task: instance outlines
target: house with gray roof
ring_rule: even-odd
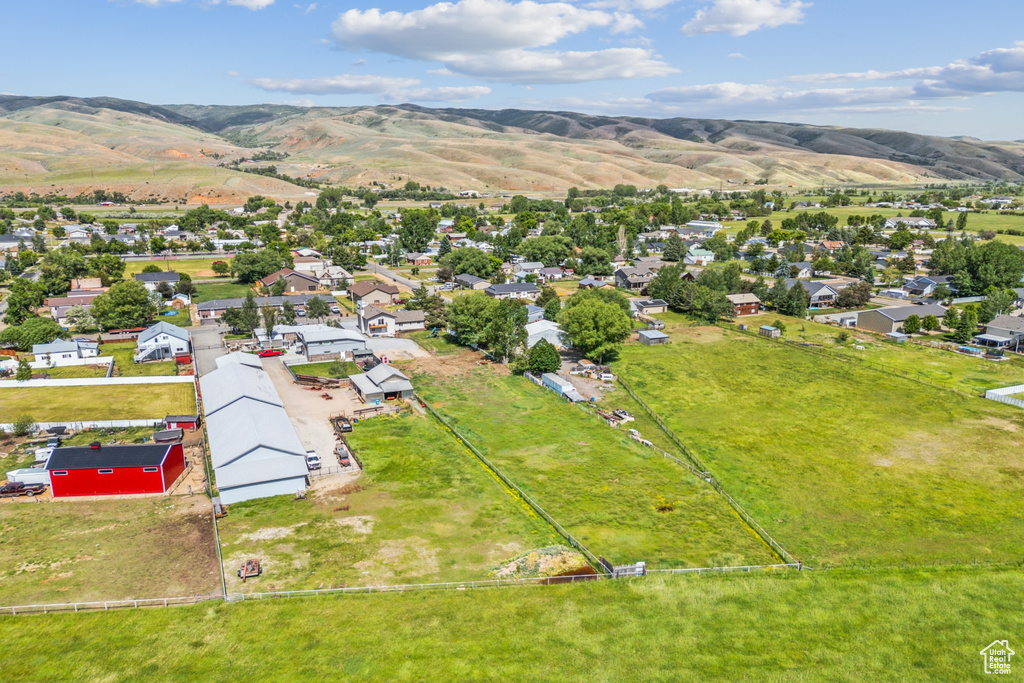
[[[540,294],[540,290],[534,283],[510,283],[506,284],[491,285],[484,290],[487,295],[499,300],[506,299],[524,299],[535,300]]]
[[[99,356],[99,343],[91,340],[56,340],[46,344],[34,344],[32,348],[36,363],[45,363],[52,367],[57,367],[76,364],[81,359]]]
[[[190,355],[191,349],[189,332],[183,328],[160,321],[140,333],[137,342],[137,351],[134,357],[136,363],[145,361],[158,360]]]
[[[927,305],[914,305],[883,308],[859,312],[857,319],[857,327],[885,334],[903,331],[902,327],[905,320],[913,314],[923,319],[926,315],[933,315],[941,319],[945,315],[947,308],[937,304],[929,304]]]
[[[161,272],[139,273],[134,276],[135,280],[142,283],[149,292],[155,291],[162,281],[173,287],[180,281],[180,275],[176,272],[171,271],[165,272]]]

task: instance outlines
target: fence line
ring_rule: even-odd
[[[984,398],[1022,408],[1024,408],[1024,401],[1010,397],[1015,394],[1024,393],[1024,385],[1014,385],[985,391]]]
[[[188,383],[193,381],[193,377],[189,375],[177,375],[175,376],[122,377],[96,378],[41,379],[33,379],[21,381],[6,381],[0,382],[0,389],[6,389],[32,387],[70,387],[93,386],[132,385],[163,384]]]
[[[116,600],[106,601],[63,603],[0,607],[0,614],[9,614],[14,616],[30,614],[42,614],[70,612],[105,611],[121,609],[139,609],[149,607],[165,607],[183,605],[191,605],[208,601],[225,599],[220,593],[211,595],[161,598]]]
[[[43,431],[58,427],[62,427],[76,431],[81,431],[87,429],[119,429],[135,427],[146,427],[163,425],[163,418],[152,418],[148,419],[122,420],[112,420],[108,421],[96,420],[57,422],[34,422],[35,429]],[[0,431],[12,431],[14,427],[13,423],[0,423]]]
[[[526,493],[498,468],[471,443],[456,430],[437,412],[419,396],[415,394],[415,399],[420,401],[423,406],[495,475],[510,488],[516,492],[532,509],[546,521],[563,537],[568,541],[569,545],[583,553],[593,567],[599,571],[603,571],[603,566],[592,552],[576,539],[531,498]]]
[[[692,451],[669,429],[655,412],[619,377],[617,381],[626,391],[645,411],[658,425],[666,435],[700,471],[698,475],[715,488],[725,499],[734,510],[755,533],[781,558],[786,562],[792,564],[800,563],[789,553],[725,490],[717,479]]]

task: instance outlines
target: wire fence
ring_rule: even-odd
[[[794,564],[800,563],[789,553],[725,490],[717,479],[696,455],[692,450],[688,448],[647,404],[637,395],[635,391],[619,377],[617,381],[623,388],[638,404],[690,461],[693,466],[688,468],[712,486],[718,493],[722,495],[733,509],[756,534],[781,558],[787,563]]]
[[[71,613],[98,611],[106,611],[128,609],[138,609],[154,607],[166,607],[184,605],[192,605],[209,601],[226,599],[223,594],[212,594],[210,595],[126,600],[119,600],[46,604],[0,607],[0,614],[9,614],[15,616],[32,614]]]
[[[598,559],[587,547],[574,537],[538,504],[453,427],[438,413],[417,394],[414,398],[419,401],[433,417],[437,420],[448,430],[496,476],[507,486],[512,490],[567,541],[570,546],[580,551],[597,571],[603,572],[604,568]]]

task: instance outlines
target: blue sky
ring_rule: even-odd
[[[36,0],[4,3],[5,37],[0,44],[0,92],[29,95],[111,96],[162,104],[246,104],[266,102],[340,106],[408,102],[438,107],[558,109],[615,115],[752,119],[884,128],[989,139],[1024,139],[1024,2],[995,0],[972,6],[911,0],[817,0],[599,0],[555,2],[536,0],[359,0],[358,4],[277,0]]]

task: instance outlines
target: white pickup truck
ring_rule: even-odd
[[[308,470],[319,470],[321,467],[321,462],[320,458],[315,451],[306,451],[306,462]]]

